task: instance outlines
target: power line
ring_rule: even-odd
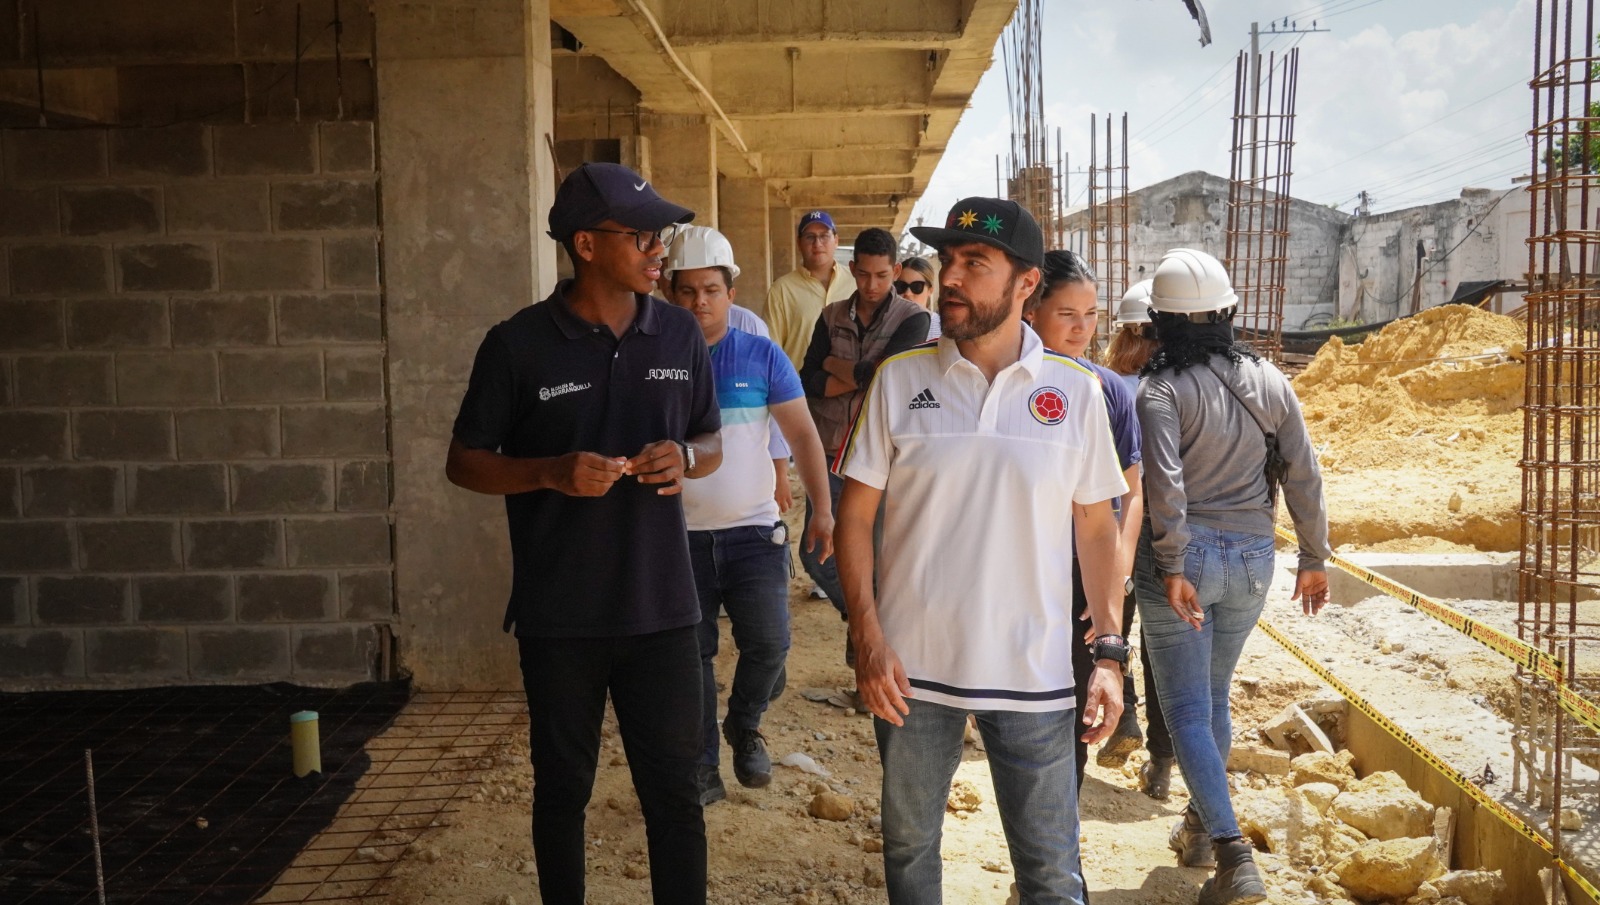
[[[1136,137],[1148,144],[1154,142],[1156,134],[1165,132],[1167,127],[1176,117],[1171,115],[1190,97],[1204,89],[1202,100],[1220,86],[1232,91],[1232,86],[1225,80],[1215,85],[1209,84],[1236,62],[1234,57],[1230,59],[1199,86],[1159,116],[1151,120],[1148,126],[1142,128]],[[1262,49],[1266,50],[1286,33],[1268,34],[1268,39]],[[1230,94],[1226,93],[1201,112],[1211,109]]]
[[[1327,14],[1324,18],[1331,18],[1371,6],[1384,1],[1385,0],[1370,0],[1357,6],[1351,7]]]
[[[1426,165],[1398,173],[1377,181],[1355,184],[1326,194],[1342,197],[1364,190],[1382,193],[1394,187],[1413,186],[1418,182],[1445,173],[1456,174],[1463,173],[1482,166],[1488,161],[1510,156],[1513,152],[1524,153],[1527,147],[1519,135],[1509,138],[1501,138],[1446,159],[1434,161]]]

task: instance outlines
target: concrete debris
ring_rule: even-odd
[[[524,860],[519,867],[518,872],[523,875],[532,875],[536,874],[537,870],[536,862],[532,860]]]
[[[356,861],[371,862],[381,862],[391,860],[387,855],[379,849],[372,847],[361,847],[356,850],[355,857]]]
[[[1253,772],[1271,776],[1289,776],[1291,757],[1285,752],[1257,744],[1245,743],[1236,743],[1231,747],[1227,767],[1229,771],[1240,772]]]
[[[982,795],[974,784],[964,779],[958,779],[953,782],[947,801],[947,810],[953,813],[973,812],[978,810],[983,801]]]
[[[649,870],[646,864],[638,862],[630,862],[625,865],[623,870],[624,876],[630,879],[646,879],[649,875]]]
[[[1559,828],[1564,831],[1574,831],[1583,829],[1584,821],[1582,813],[1576,809],[1562,808],[1559,817]]]
[[[1399,775],[1391,771],[1382,771],[1350,783],[1332,803],[1332,812],[1338,819],[1375,839],[1390,840],[1408,837],[1426,837],[1432,842],[1434,808],[1409,788]]]
[[[1327,815],[1328,808],[1341,791],[1339,787],[1330,783],[1320,782],[1312,782],[1296,787],[1317,810],[1320,814]]]
[[[1358,899],[1377,900],[1403,900],[1415,894],[1422,883],[1441,876],[1447,871],[1439,860],[1437,848],[1432,838],[1401,838],[1370,841],[1331,868],[1340,885]]]
[[[1276,717],[1265,725],[1262,730],[1275,747],[1286,751],[1295,752],[1313,751],[1333,754],[1335,747],[1321,726],[1298,704],[1290,704]]]
[[[1508,890],[1506,882],[1499,871],[1458,870],[1450,872],[1428,882],[1442,900],[1455,898],[1469,905],[1498,905],[1504,901]]]
[[[808,813],[815,818],[832,821],[843,821],[849,819],[855,812],[855,802],[853,798],[830,791],[816,793],[808,806]]]
[[[1342,790],[1356,779],[1353,754],[1347,750],[1332,754],[1318,752],[1302,755],[1292,759],[1290,781],[1294,787],[1317,782],[1332,784]]]
[[[869,888],[876,889],[883,888],[885,884],[885,880],[882,866],[874,863],[867,863],[863,869],[863,884]]]

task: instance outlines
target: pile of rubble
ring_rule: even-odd
[[[1407,905],[1495,905],[1506,900],[1506,883],[1498,872],[1449,869],[1454,817],[1451,809],[1431,807],[1394,772],[1384,771],[1357,778],[1353,753],[1335,748],[1343,733],[1345,702],[1318,700],[1291,705],[1259,731],[1264,740],[1237,742],[1229,762],[1235,787],[1233,800],[1241,830],[1263,852],[1258,856],[1273,902],[1360,903],[1403,903]]]

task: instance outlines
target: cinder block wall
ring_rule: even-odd
[[[383,309],[378,261],[378,195],[372,122],[183,125],[158,129],[68,128],[0,131],[0,688],[275,680],[334,684],[373,676],[394,611]]]

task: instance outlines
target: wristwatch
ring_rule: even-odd
[[[682,451],[685,465],[684,470],[686,476],[696,468],[696,453],[695,448],[684,441],[678,441]]]
[[[1112,634],[1102,634],[1096,636],[1091,648],[1091,657],[1094,661],[1111,660],[1119,664],[1123,671],[1127,671],[1130,652],[1129,644],[1123,636]]]

